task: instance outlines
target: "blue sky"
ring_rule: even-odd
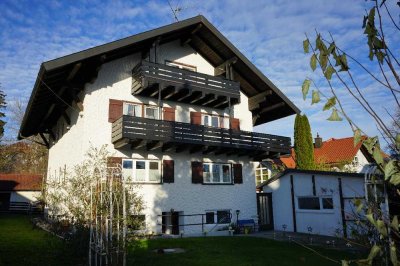
[[[317,132],[324,138],[352,136],[352,132],[346,122],[327,122],[330,113],[322,111],[323,103],[311,106],[309,101],[302,101],[301,84],[306,77],[312,77],[322,90],[328,86],[321,77],[321,72],[312,72],[309,67],[309,56],[303,53],[302,42],[306,33],[314,37],[316,29],[326,35],[331,32],[339,46],[358,58],[374,71],[376,71],[367,58],[368,53],[361,25],[365,9],[369,9],[370,2],[333,0],[329,1],[313,0],[296,1],[288,0],[260,1],[232,1],[220,0],[200,1],[170,0],[173,7],[179,5],[183,9],[178,15],[180,20],[200,14],[204,15],[210,21],[302,110],[309,117],[314,137]],[[92,0],[76,1],[30,1],[1,0],[0,8],[0,82],[9,102],[19,99],[28,100],[41,63],[45,61],[118,39],[168,24],[173,22],[173,17],[167,1],[96,1]],[[383,114],[385,107],[392,111],[395,107],[394,102],[388,91],[379,86],[354,66],[356,78],[376,109]],[[338,94],[350,116],[370,135],[378,134],[375,126],[356,102],[339,86]],[[288,136],[292,137],[294,116],[256,127],[256,131]],[[389,26],[387,35],[393,37],[390,41],[395,47],[394,51],[399,54],[399,33]],[[396,18],[400,9],[395,7],[395,1],[389,1]],[[12,138],[11,131],[6,127],[6,136]],[[387,117],[383,115],[383,120],[388,121]]]

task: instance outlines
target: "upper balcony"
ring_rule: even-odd
[[[266,158],[270,158],[279,154],[286,154],[290,153],[290,138],[280,136],[230,129],[209,127],[187,123],[159,120],[124,115],[112,123],[112,142],[115,148],[129,147],[133,149],[142,148],[149,150],[160,149],[163,151],[173,150],[177,152],[189,151],[191,153],[201,152],[205,154],[211,153],[244,156],[248,156],[255,160],[261,160]]]
[[[222,109],[240,102],[240,86],[239,82],[228,80],[224,78],[209,75],[162,64],[159,64],[146,61],[141,61],[132,71],[132,94],[150,97],[158,99],[160,94],[162,100],[168,100],[197,105],[215,108]]]

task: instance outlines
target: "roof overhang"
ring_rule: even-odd
[[[175,40],[181,40],[181,44],[189,44],[216,68],[235,57],[233,71],[234,80],[239,81],[241,85],[241,90],[249,99],[249,109],[253,114],[253,125],[258,125],[288,116],[300,112],[298,108],[259,70],[203,16],[198,16],[178,22],[102,45],[42,63],[22,122],[18,137],[23,138],[42,133],[48,133],[48,131],[71,104],[80,100],[77,96],[87,82],[93,82],[101,65],[107,62],[138,52],[146,53],[157,39],[161,44]]]

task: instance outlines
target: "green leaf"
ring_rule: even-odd
[[[390,183],[396,186],[400,184],[400,174],[399,172],[395,174],[393,174],[390,178]]]
[[[303,99],[305,100],[309,90],[310,86],[310,84],[311,84],[309,79],[305,79],[303,83],[302,88]]]
[[[397,165],[397,161],[393,159],[386,164],[384,169],[385,179],[386,180],[391,179],[389,178],[397,172],[398,172]]]
[[[373,138],[368,137],[363,143],[363,144],[367,149],[368,153],[372,155],[373,153],[373,149],[375,146],[377,142],[377,137],[373,137]]]
[[[319,57],[320,65],[323,71],[324,69],[324,72],[327,66],[328,58],[328,56],[321,52],[320,51]]]
[[[326,103],[323,108],[323,112],[324,111],[331,109],[334,106],[336,105],[336,99],[335,97],[331,97]]]
[[[387,229],[384,222],[382,220],[378,219],[376,222],[376,226],[381,235],[383,235],[385,238],[388,234]]]
[[[373,26],[374,22],[375,12],[375,7],[372,7],[369,13],[368,18],[368,22],[372,24]]]
[[[385,46],[383,41],[377,37],[375,36],[373,39],[374,48],[377,49],[383,49],[384,47]]]
[[[331,116],[326,120],[333,121],[341,121],[343,120],[339,115],[336,109],[333,109],[332,112]]]
[[[334,42],[332,42],[329,47],[327,52],[329,53],[327,54],[333,54],[334,51],[336,47]]]
[[[313,71],[315,71],[317,62],[317,58],[315,54],[313,54],[310,60],[310,66]]]
[[[368,256],[368,260],[371,261],[377,256],[380,251],[381,250],[379,246],[375,245],[371,248],[369,255]]]
[[[347,61],[347,58],[345,54],[342,54],[340,57],[340,64],[341,68],[340,71],[348,71],[349,69]]]
[[[383,163],[383,158],[382,153],[379,146],[375,146],[373,153],[373,157],[377,164],[378,164],[382,165]]]
[[[400,149],[400,133],[396,135],[396,146],[399,151]]]
[[[395,266],[399,265],[399,263],[397,257],[396,247],[395,244],[391,244],[390,247],[390,258],[393,265]]]
[[[335,70],[330,64],[324,73],[325,77],[329,80],[331,80],[332,75],[335,71]]]
[[[378,60],[382,65],[383,63],[384,57],[387,55],[383,52],[379,51],[377,51],[376,54],[376,56]]]
[[[360,143],[361,139],[361,133],[360,129],[356,129],[355,131],[354,129],[354,147],[358,145]]]
[[[320,102],[320,96],[318,91],[317,90],[313,90],[312,93],[312,101],[311,105],[312,104]]]
[[[391,228],[397,232],[399,232],[399,228],[398,217],[399,216],[395,215],[392,220],[391,224]]]
[[[307,39],[303,41],[303,45],[304,53],[309,53],[309,40]]]
[[[373,217],[373,214],[371,213],[369,214],[367,214],[365,215],[367,219],[371,224],[376,226],[376,222]]]
[[[366,23],[368,18],[369,17],[365,16],[364,15],[363,20],[362,28],[365,28],[366,27]]]

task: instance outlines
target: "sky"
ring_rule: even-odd
[[[326,120],[331,113],[322,111],[323,103],[311,105],[310,95],[304,102],[301,91],[301,86],[305,78],[312,78],[321,90],[326,90],[328,85],[319,70],[314,72],[309,67],[310,54],[304,54],[302,43],[306,34],[314,41],[316,29],[328,38],[330,32],[338,46],[357,58],[371,70],[377,72],[376,66],[369,61],[366,38],[363,34],[362,19],[365,12],[371,5],[371,1],[315,0],[294,1],[290,0],[253,1],[223,0],[194,1],[180,0],[170,0],[172,9],[181,8],[176,17],[180,20],[202,14],[269,78],[309,118],[314,138],[318,132],[323,139],[353,136],[352,132],[347,122],[331,122]],[[7,101],[11,106],[14,100],[28,101],[41,63],[88,48],[159,27],[174,22],[172,12],[167,0],[153,1],[108,1],[86,0],[80,1],[0,0],[0,78],[1,88],[7,95]],[[389,121],[384,108],[395,110],[395,103],[389,91],[380,86],[350,61],[350,66],[360,87],[384,121]],[[348,115],[369,135],[378,135],[376,126],[361,107],[337,81],[333,83]],[[293,137],[294,116],[289,117],[255,127],[254,131]],[[387,30],[388,42],[399,59],[400,33],[388,25]],[[395,5],[396,1],[390,0],[388,8],[394,12],[394,19],[400,21],[399,10]],[[8,122],[5,133],[7,138],[15,138]]]

